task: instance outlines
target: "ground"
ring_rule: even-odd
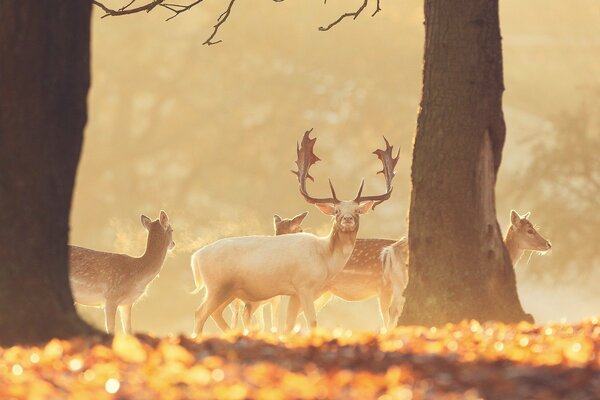
[[[317,331],[309,335],[278,336],[274,334],[239,332],[221,336],[210,336],[197,341],[182,337],[157,338],[145,335],[131,336],[97,336],[64,341],[54,340],[42,346],[0,348],[0,399],[88,398],[185,399],[213,398],[228,399],[279,399],[283,398],[358,399],[600,399],[600,322],[595,318],[573,325],[560,324],[541,326],[522,323],[518,325],[480,324],[474,321],[439,328],[407,327],[377,334],[358,334],[345,330]]]

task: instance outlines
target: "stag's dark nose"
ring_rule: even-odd
[[[344,216],[342,220],[343,223],[353,223],[354,221],[354,220],[352,216]]]
[[[552,246],[550,242],[548,241],[546,241],[546,243],[547,249],[551,249]]]

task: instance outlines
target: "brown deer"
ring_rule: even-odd
[[[125,333],[131,334],[131,309],[133,304],[145,293],[150,282],[156,278],[162,267],[167,251],[175,246],[172,236],[173,231],[167,215],[164,211],[160,211],[158,220],[153,221],[145,215],[141,215],[141,223],[148,231],[146,250],[141,257],[133,257],[126,255],[103,252],[75,246],[69,246],[70,260],[70,282],[75,302],[87,306],[103,307],[105,314],[105,329],[110,333],[114,332],[116,310],[119,309],[123,329]]]
[[[292,235],[239,237],[223,239],[204,247],[193,254],[191,263],[197,287],[205,285],[207,289],[205,300],[195,313],[194,337],[200,334],[208,317],[223,304],[229,304],[235,297],[247,302],[263,301],[279,295],[291,295],[288,312],[295,309],[293,321],[288,320],[288,330],[293,324],[300,304],[310,328],[316,327],[315,298],[323,292],[332,278],[341,271],[350,257],[355,243],[361,214],[367,213],[370,209],[390,198],[392,191],[391,184],[397,159],[392,157],[390,144],[385,150],[375,150],[376,154],[383,164],[383,173],[386,179],[386,193],[373,196],[363,196],[364,179],[355,200],[339,201],[330,180],[331,198],[314,198],[306,191],[306,179],[312,179],[308,169],[320,159],[312,152],[316,139],[311,139],[307,131],[297,149],[297,174],[301,194],[307,202],[314,204],[325,214],[333,217],[332,227],[328,236],[320,237],[307,233],[297,233]]]

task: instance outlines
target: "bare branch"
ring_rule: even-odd
[[[189,10],[196,5],[202,2],[204,0],[197,0],[187,5],[182,5],[170,3],[161,4],[163,7],[168,9],[174,13],[175,14],[170,17],[165,20],[168,21],[176,17],[180,14]]]
[[[226,10],[218,17],[217,22],[213,27],[214,30],[207,40],[203,44],[210,46],[222,42],[222,40],[214,41],[213,43],[212,39],[216,36],[221,25],[225,23],[229,16],[231,12],[233,5],[236,0],[231,0]]]
[[[376,0],[376,9],[371,16],[373,17],[374,16],[380,11],[381,11],[380,2],[380,0]]]
[[[363,0],[363,2],[361,6],[354,12],[348,12],[343,14],[337,19],[328,25],[319,27],[319,31],[326,31],[330,29],[334,26],[336,25],[346,18],[353,17],[351,18],[356,19],[362,12],[366,7],[368,4],[369,0]],[[375,14],[378,11],[376,10]]]
[[[157,6],[164,2],[166,0],[153,0],[146,4],[135,8],[128,8],[135,0],[131,2],[125,6],[119,9],[111,9],[107,7],[103,4],[96,0],[92,0],[93,4],[97,6],[102,9],[105,13],[102,18],[109,16],[119,16],[132,14],[137,13],[144,11],[148,12],[152,10]]]

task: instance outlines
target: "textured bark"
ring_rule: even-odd
[[[409,282],[405,293],[406,301],[400,320],[401,324],[437,325],[466,319],[512,321],[532,318],[522,310],[516,289],[515,275],[497,222],[494,197],[496,176],[500,163],[506,130],[502,110],[503,77],[501,41],[497,0],[425,0],[425,22],[426,36],[423,91],[413,155],[411,203],[409,217]]]
[[[90,328],[78,317],[74,307],[68,279],[68,243],[69,217],[74,181],[87,115],[87,94],[89,86],[90,2],[79,0],[66,1],[2,0],[0,4],[0,345],[43,341],[53,337],[65,337],[90,332]]]

